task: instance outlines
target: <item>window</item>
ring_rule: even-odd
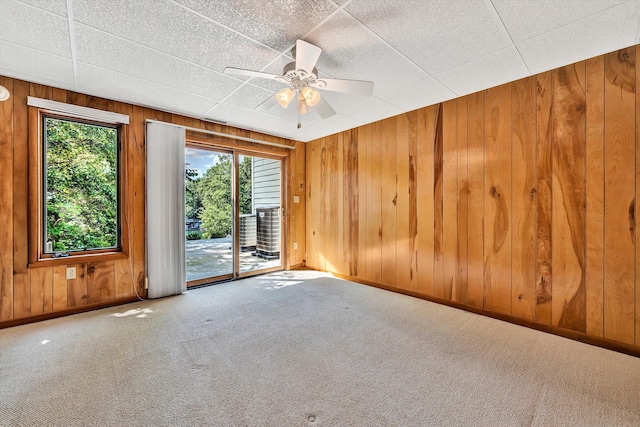
[[[41,222],[42,230],[41,253],[43,257],[67,256],[73,253],[108,250],[117,250],[120,246],[120,216],[119,189],[120,163],[119,158],[120,136],[120,126],[72,119],[42,114],[42,178],[41,205],[43,210]]]
[[[22,151],[29,164],[28,193],[22,197],[29,210],[27,247],[20,249],[28,251],[29,267],[34,268],[75,263],[83,263],[127,258],[130,250],[128,213],[127,208],[130,188],[126,185],[132,163],[127,161],[127,148],[129,116],[124,114],[28,96],[27,101],[29,109],[28,151]]]

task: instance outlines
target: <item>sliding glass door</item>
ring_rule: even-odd
[[[282,222],[281,202],[282,198],[282,181],[281,160],[243,154],[197,146],[188,146],[185,154],[186,256],[187,285],[194,286],[237,277],[241,277],[281,268]]]

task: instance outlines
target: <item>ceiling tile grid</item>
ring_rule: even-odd
[[[0,0],[0,74],[192,116],[224,121],[235,126],[302,141],[307,141],[504,83],[621,48],[640,42],[640,0],[405,0],[274,0],[267,2],[248,0],[72,0]],[[277,105],[267,112],[255,108],[286,85],[272,80],[224,75],[223,70],[228,66],[281,75],[283,67],[292,60],[290,49],[301,38],[324,49],[316,65],[320,77],[374,81],[373,98],[322,91],[322,96],[338,114],[323,120],[314,110],[301,117],[302,126],[299,130],[295,100],[287,110]]]

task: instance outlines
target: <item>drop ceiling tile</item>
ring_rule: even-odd
[[[222,102],[206,113],[206,118],[218,121],[226,122],[230,125],[274,135],[280,132],[286,132],[290,129],[296,129],[296,122],[287,120],[269,115],[253,110]]]
[[[480,57],[510,45],[511,41],[494,12],[487,8],[484,0],[467,0],[461,1],[441,0],[433,1],[415,0],[403,1],[400,6],[396,0],[383,0],[377,1],[355,0],[346,7],[347,11],[428,73],[434,74]]]
[[[0,15],[0,39],[17,44],[67,58],[71,57],[70,39],[67,19],[23,3],[12,0],[5,0]]]
[[[370,123],[403,113],[402,110],[377,98],[372,98],[366,102],[345,110],[341,113],[346,116],[350,117],[361,122],[360,125]],[[314,125],[320,127],[319,123]]]
[[[363,125],[363,122],[344,115],[337,114],[325,119],[318,118],[309,124],[317,128],[325,130],[329,132],[329,134],[333,134],[341,132],[345,130],[356,128]]]
[[[23,3],[28,4],[43,9],[61,16],[65,18],[67,17],[67,4],[66,0],[19,0]]]
[[[405,111],[412,111],[426,106],[431,105],[456,97],[457,95],[439,82],[429,76],[428,78],[396,88],[389,92],[378,96],[380,99]]]
[[[539,0],[535,1],[491,0],[495,7],[507,30],[515,43],[520,42],[579,20],[625,2],[629,0]]]
[[[317,65],[319,72],[329,74],[335,78],[369,80],[374,82],[374,94],[383,93],[400,84],[418,81],[427,76],[425,72],[409,61],[373,34],[349,14],[342,12],[337,14],[312,33],[305,39],[323,49]]]
[[[222,72],[225,66],[253,69],[259,69],[276,57],[280,53],[252,41],[234,31],[225,28],[216,23],[168,0],[159,5],[157,0],[114,0],[97,2],[93,0],[74,0],[74,16],[77,21],[188,61]]]
[[[0,74],[33,82],[72,90],[74,87],[74,82],[73,67],[71,59],[66,58],[5,41],[0,41]]]
[[[325,136],[331,135],[331,133],[325,130],[317,128],[311,125],[307,126],[303,126],[295,131],[291,133],[290,139],[303,142],[309,142],[321,138]]]
[[[268,98],[274,96],[274,92],[268,90],[261,87],[249,84],[245,84],[239,88],[236,92],[232,93],[228,98],[224,99],[224,102],[250,109],[254,109]]]
[[[165,111],[182,114],[192,117],[200,117],[217,103],[216,101],[205,97],[192,94],[167,86],[86,64],[79,62],[76,83],[77,91],[110,99],[151,107]],[[96,80],[100,84],[95,84]]]
[[[512,46],[481,58],[462,65],[437,75],[434,77],[445,86],[460,96],[472,93],[525,77],[530,75],[519,56],[517,50]]]
[[[180,3],[228,27],[277,50],[282,51],[295,44],[296,39],[300,38],[333,12],[338,7],[333,3],[326,0],[308,0],[304,1],[292,0],[253,1],[239,0],[215,1],[197,0],[176,0]],[[281,19],[285,16],[289,19]]]
[[[79,23],[76,27],[76,48],[78,61],[168,86],[187,92],[213,99],[221,100],[238,87],[241,81],[221,73],[179,59],[94,29]],[[100,49],[94,49],[99,44]],[[96,81],[96,86],[101,83]]]
[[[517,46],[520,53],[532,73],[538,73],[596,56],[634,44],[640,11],[635,1],[626,3],[558,29],[520,43]]]

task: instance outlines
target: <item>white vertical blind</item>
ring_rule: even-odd
[[[184,178],[185,156],[185,128],[154,122],[148,122],[146,130],[146,224],[148,297],[155,298],[186,292],[185,237],[185,187]]]

